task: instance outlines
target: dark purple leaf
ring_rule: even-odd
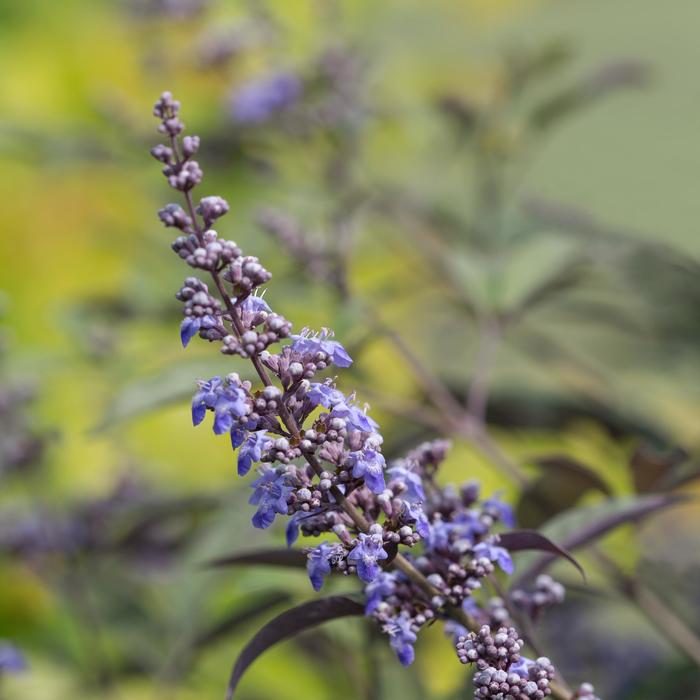
[[[261,565],[291,568],[305,568],[307,560],[306,554],[302,551],[297,549],[277,548],[270,548],[236,553],[215,559],[205,563],[206,567],[218,568],[242,565]]]
[[[560,516],[547,528],[554,530],[569,529],[569,532],[560,538],[560,546],[570,552],[590,544],[622,525],[638,522],[664,509],[681,503],[688,500],[688,496],[677,494],[658,494],[634,499],[628,499],[623,502],[610,501],[593,508],[578,509]],[[537,559],[519,575],[517,580],[513,583],[513,587],[522,587],[524,583],[542,573],[555,559],[555,555],[545,554]],[[588,517],[592,511],[594,516]]]
[[[231,699],[242,676],[247,669],[261,654],[274,645],[306,630],[332,620],[349,616],[360,616],[364,614],[364,608],[362,604],[346,596],[333,596],[322,599],[313,600],[286,611],[269,622],[257,633],[240,654],[232,670],[225,700]]]
[[[567,550],[554,543],[547,537],[538,532],[531,530],[517,530],[499,534],[500,545],[512,552],[531,550],[535,550],[549,553],[554,557],[559,556],[565,558],[574,566],[575,566],[585,581],[585,574],[583,568]]]

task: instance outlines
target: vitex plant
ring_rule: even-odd
[[[211,227],[230,207],[220,196],[205,196],[196,203],[192,191],[202,182],[203,172],[195,158],[200,138],[184,134],[179,103],[166,91],[157,102],[153,111],[168,142],[151,149],[170,185],[184,196],[184,206],[171,203],[158,212],[163,224],[181,231],[171,247],[188,265],[205,273],[209,284],[198,277],[188,277],[176,296],[184,304],[180,335],[184,347],[196,336],[252,363],[260,383],[242,380],[236,372],[199,381],[192,403],[192,422],[198,426],[212,412],[214,434],[227,434],[238,453],[238,472],[242,477],[255,469],[257,476],[252,483],[253,527],[269,528],[278,516],[285,518],[288,544],[292,547],[299,534],[323,538],[317,546],[304,550],[309,577],[314,590],[322,589],[325,578],[334,572],[359,579],[360,597],[337,596],[314,600],[280,615],[259,632],[241,654],[232,671],[227,695],[230,699],[248,665],[269,646],[304,629],[338,617],[365,614],[381,627],[402,665],[412,664],[418,632],[425,626],[440,620],[454,638],[458,660],[475,666],[474,698],[595,698],[589,683],[572,692],[545,656],[526,657],[527,642],[513,626],[499,626],[503,616],[478,604],[473,594],[488,580],[497,586],[496,569],[508,575],[514,571],[510,551],[535,548],[562,555],[578,566],[569,553],[534,531],[497,532],[497,527],[512,525],[512,510],[498,499],[480,499],[478,487],[470,482],[457,489],[439,486],[435,475],[450,445],[442,440],[422,445],[388,467],[384,461],[380,428],[353,395],[340,390],[333,379],[318,376],[327,368],[348,368],[353,360],[329,330],[293,332],[291,322],[272,310],[260,292],[272,276],[255,256],[245,255],[235,242],[220,237]],[[542,607],[560,597],[560,590],[546,579],[540,579],[532,603]]]

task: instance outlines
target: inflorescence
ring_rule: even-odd
[[[352,358],[330,330],[292,332],[292,323],[272,310],[260,290],[272,277],[256,257],[245,255],[236,243],[222,238],[211,228],[230,208],[219,196],[207,196],[195,203],[191,192],[203,179],[203,171],[194,159],[200,138],[185,135],[177,101],[166,91],[153,109],[168,143],[151,149],[171,187],[183,194],[185,207],[171,203],[158,212],[163,224],[181,231],[171,247],[190,266],[207,274],[213,287],[197,277],[188,277],[176,296],[183,303],[182,344],[186,347],[194,336],[219,344],[221,352],[250,359],[261,382],[257,386],[235,373],[200,381],[192,403],[192,421],[197,426],[212,412],[214,433],[230,435],[241,477],[254,469],[257,473],[249,503],[256,508],[251,521],[256,528],[268,528],[279,515],[287,518],[286,538],[290,547],[298,537],[330,537],[307,551],[307,569],[313,588],[318,591],[331,573],[357,576],[365,586],[366,614],[376,620],[402,663],[411,664],[419,628],[438,619],[448,620],[456,609],[465,612],[461,619],[499,625],[509,623],[507,610],[498,598],[480,607],[472,596],[497,567],[509,575],[514,565],[493,527],[514,525],[511,509],[497,498],[480,499],[477,485],[468,482],[458,490],[439,486],[434,477],[450,446],[443,439],[424,444],[388,467],[382,454],[382,437],[377,424],[353,394],[345,395],[331,378],[318,378],[323,370],[350,367]],[[519,656],[523,644],[512,627],[502,627],[493,634],[487,624],[475,633],[452,621],[445,628],[454,635],[459,660],[476,664],[475,698],[541,698],[549,694],[554,668],[545,657],[532,662]],[[528,605],[543,608],[559,595],[543,579]],[[594,697],[582,685],[578,698]]]

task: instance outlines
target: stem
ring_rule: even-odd
[[[466,404],[468,414],[480,423],[484,424],[489,391],[489,380],[494,358],[500,337],[501,329],[497,318],[487,316],[481,323],[478,337],[476,354],[472,376],[472,380],[469,387]]]
[[[380,331],[387,336],[412,370],[416,379],[422,386],[427,396],[439,413],[444,425],[449,433],[458,435],[468,441],[500,468],[502,472],[518,485],[523,486],[528,483],[528,478],[519,466],[509,458],[491,438],[483,422],[466,410],[444,385],[440,378],[433,374],[414,353],[410,347],[398,333],[383,322],[377,311],[366,306],[365,311]]]

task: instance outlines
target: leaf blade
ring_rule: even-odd
[[[356,601],[346,596],[331,596],[318,600],[313,600],[286,611],[263,626],[241,652],[232,669],[227,689],[226,700],[231,700],[238,684],[244,673],[259,656],[272,646],[310,628],[338,618],[364,615],[364,607]]]
[[[242,552],[238,552],[220,557],[204,562],[203,567],[208,568],[224,568],[229,566],[248,565],[257,565],[276,566],[288,568],[305,568],[307,559],[305,553],[298,549],[276,548],[252,550]]]

